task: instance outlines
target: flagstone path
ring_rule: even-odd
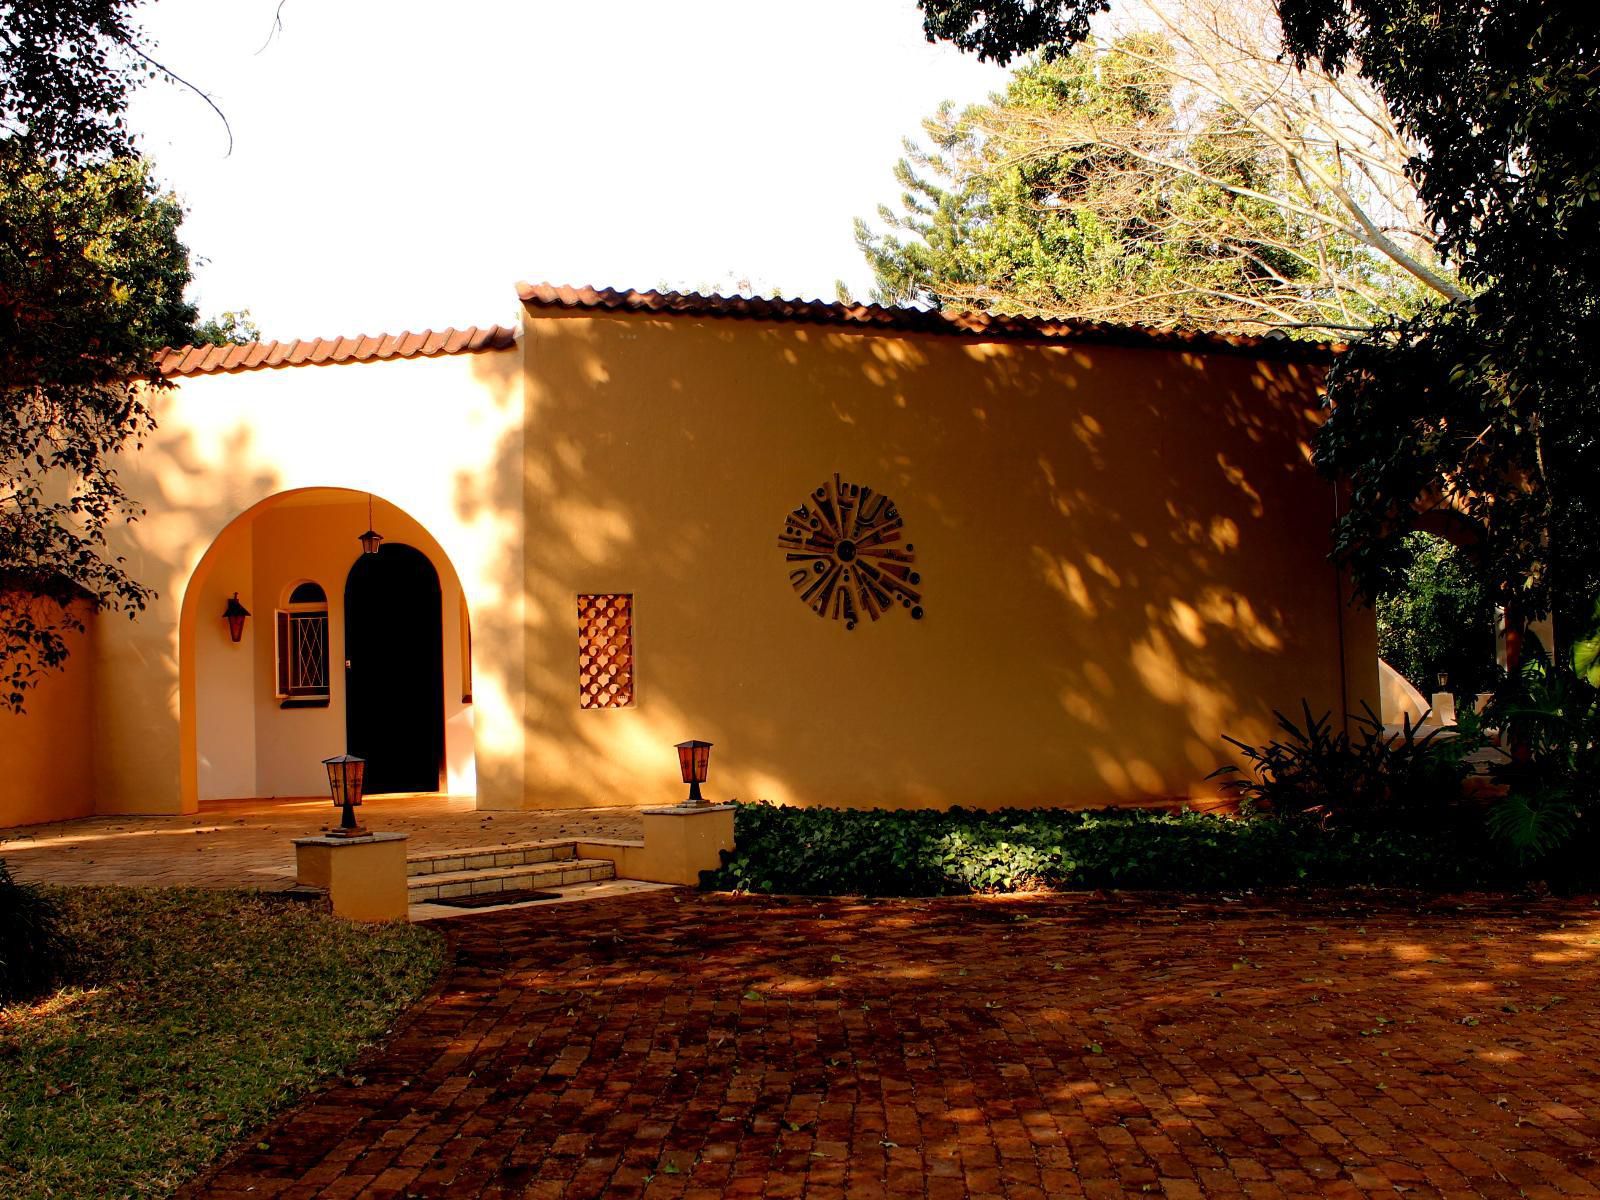
[[[338,811],[327,798],[211,802],[192,815],[99,817],[0,830],[0,855],[17,878],[27,881],[74,885],[170,886],[282,888],[294,883],[294,852],[290,839],[318,832],[338,823]],[[369,828],[408,834],[407,853],[574,837],[641,838],[642,818],[635,807],[514,812],[476,811],[472,798],[434,795],[394,795],[369,798],[358,815]]]
[[[1600,912],[1589,902],[1470,901],[1419,909],[1394,902],[1242,903],[1079,897],[913,901],[772,900],[675,891],[451,921],[455,966],[379,1052],[260,1135],[188,1194],[234,1200],[265,1197],[805,1197],[814,1200],[1045,1200],[1057,1197],[1551,1197],[1600,1195]]]

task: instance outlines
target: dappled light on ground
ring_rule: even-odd
[[[674,893],[452,921],[458,965],[376,1061],[313,1099],[210,1182],[218,1191],[284,1184],[315,1194],[381,1189],[456,1196],[734,1195],[1031,1197],[1067,1195],[1270,1196],[1385,1194],[1487,1196],[1590,1194],[1600,1181],[1599,1091],[1588,1067],[1600,1050],[1600,912],[1586,902],[1323,900],[1053,897],[927,901],[795,900]]]

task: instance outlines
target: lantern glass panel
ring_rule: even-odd
[[[323,761],[328,769],[330,791],[333,804],[340,807],[345,805],[358,806],[362,803],[365,760],[356,756],[340,755]]]
[[[223,615],[228,627],[231,641],[237,643],[241,640],[246,618],[250,616],[249,611],[240,603],[237,591],[226,605]]]
[[[706,783],[708,773],[709,752],[712,747],[712,743],[696,740],[691,740],[677,745],[682,778],[685,783]]]

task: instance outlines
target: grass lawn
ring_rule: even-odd
[[[84,959],[77,981],[33,1003],[0,1008],[0,1195],[10,1198],[164,1196],[323,1077],[342,1070],[391,1026],[397,1015],[428,988],[443,963],[443,939],[419,926],[355,926],[299,904],[237,892],[82,888],[57,891]]]

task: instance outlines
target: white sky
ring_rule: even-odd
[[[282,30],[263,51],[278,0],[158,0],[141,11],[165,64],[213,95],[230,120],[236,142],[229,158],[221,124],[196,96],[170,85],[152,84],[136,101],[132,118],[162,178],[190,207],[183,235],[200,264],[194,295],[204,314],[248,306],[266,338],[293,338],[509,321],[516,279],[633,287],[727,285],[743,277],[788,295],[832,297],[836,278],[863,294],[871,277],[854,246],[850,220],[898,197],[891,171],[905,137],[946,98],[966,104],[1003,85],[1004,73],[944,45],[926,44],[914,0],[460,0],[456,2],[285,0]]]

